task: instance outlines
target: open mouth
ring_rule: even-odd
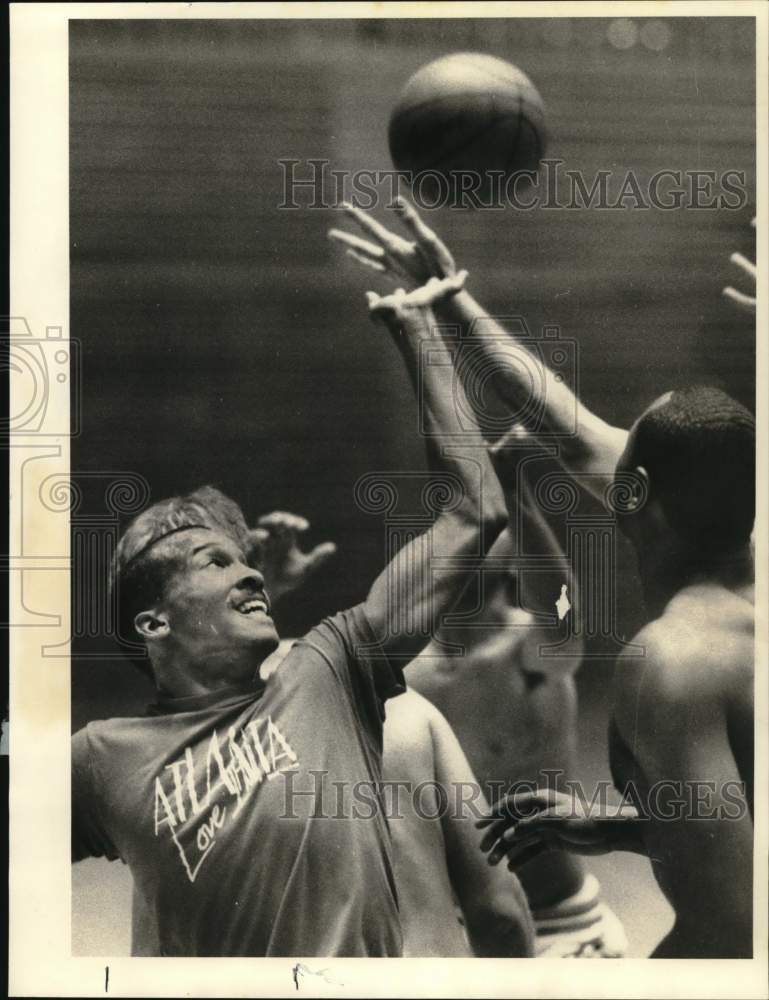
[[[245,615],[250,615],[259,612],[269,616],[269,607],[264,599],[251,597],[233,605],[234,609],[239,613]]]

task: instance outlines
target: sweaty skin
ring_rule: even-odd
[[[396,876],[404,942],[404,957],[448,956],[519,957],[533,954],[533,931],[527,903],[517,878],[512,873],[488,866],[478,847],[481,837],[473,822],[474,815],[486,808],[486,802],[474,795],[475,779],[457,740],[441,713],[423,697],[411,690],[388,702],[384,734],[383,776],[386,782],[409,782],[397,795],[393,786],[389,825],[393,840]],[[467,935],[459,922],[457,904],[461,908]],[[434,785],[438,781],[447,792],[444,798]],[[461,804],[475,798],[474,811]]]

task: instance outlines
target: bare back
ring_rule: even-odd
[[[697,583],[678,593],[659,618],[640,632],[634,641],[646,647],[646,657],[617,668],[610,748],[612,771],[617,788],[624,792],[632,782],[650,818],[644,839],[657,882],[676,912],[676,926],[657,952],[660,957],[728,957],[749,954],[752,944],[753,666],[754,660],[752,586],[729,588],[713,583]]]

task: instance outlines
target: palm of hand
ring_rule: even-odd
[[[259,518],[258,527],[250,532],[252,547],[252,559],[258,566],[264,578],[266,590],[273,600],[299,587],[309,576],[317,571],[337,550],[333,542],[322,543],[308,552],[303,552],[299,546],[299,536],[310,528],[307,519],[285,512],[277,511]]]
[[[282,540],[274,542],[267,543],[263,548],[261,567],[265,580],[266,589],[272,594],[284,593],[299,586],[307,574],[311,563],[310,556],[300,550],[294,539],[287,544]]]

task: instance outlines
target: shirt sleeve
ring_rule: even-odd
[[[384,702],[404,692],[406,687],[401,667],[387,659],[376,640],[362,604],[326,619],[308,633],[299,643],[311,647],[324,658],[345,688],[360,718],[380,742],[385,715]]]
[[[105,857],[112,861],[118,858],[118,853],[111,841],[104,827],[99,806],[99,793],[95,776],[87,727],[78,731],[72,738],[72,778],[71,795],[72,861],[78,861],[90,857]]]

